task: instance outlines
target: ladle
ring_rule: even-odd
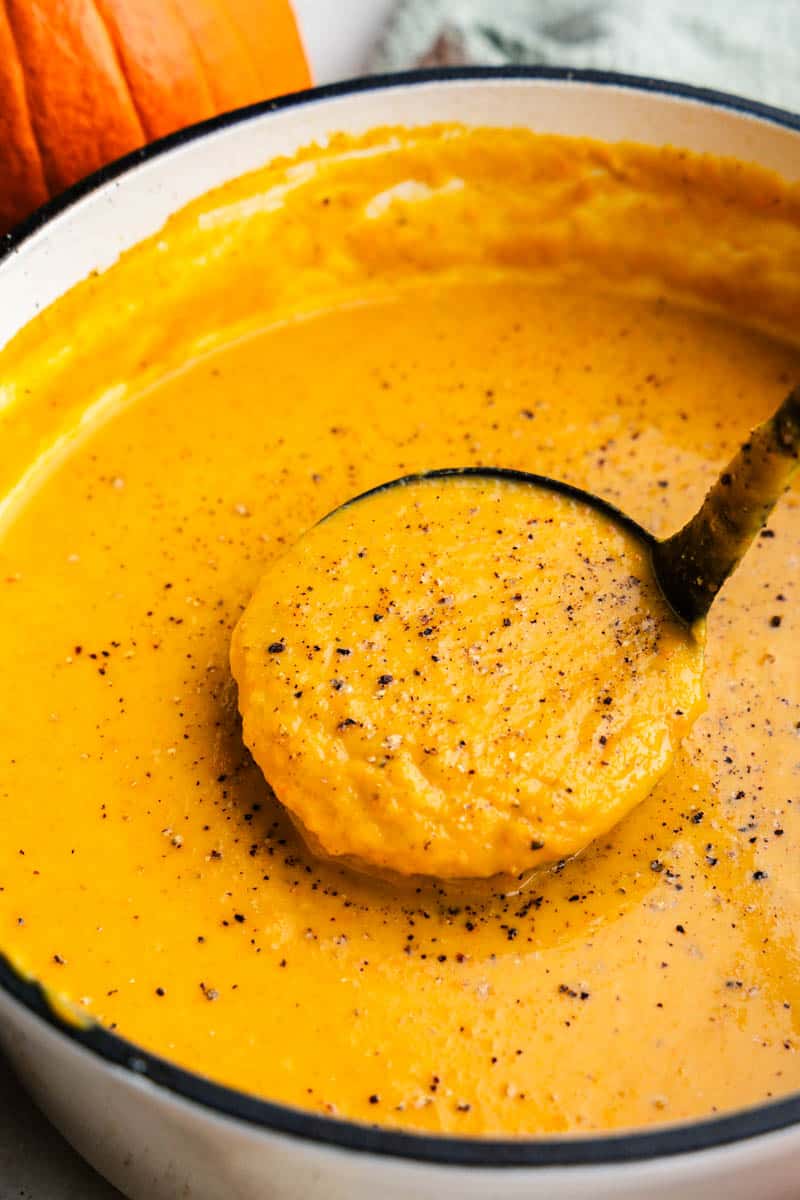
[[[366,869],[452,878],[514,873],[567,858],[607,831],[654,788],[704,704],[705,614],[792,479],[800,460],[800,386],[751,435],[711,488],[697,513],[677,532],[662,541],[604,499],[559,480],[491,466],[437,470],[393,480],[344,503],[310,530],[266,572],[234,635],[232,663],[239,685],[245,737],[266,776],[313,848]]]

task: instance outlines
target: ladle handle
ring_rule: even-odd
[[[674,535],[657,543],[653,553],[654,566],[663,591],[677,613],[690,623],[705,616],[718,592],[766,521],[800,465],[800,389],[799,385],[786,398],[771,418],[757,427],[711,488],[698,512]]]

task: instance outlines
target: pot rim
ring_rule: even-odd
[[[443,1166],[495,1168],[584,1167],[627,1163],[715,1149],[800,1125],[800,1093],[715,1117],[645,1129],[580,1136],[497,1138],[449,1136],[403,1131],[320,1115],[239,1091],[181,1067],[96,1024],[78,1025],[55,1010],[43,986],[14,967],[6,956],[0,952],[0,989],[56,1031],[101,1059],[213,1113],[252,1126],[329,1147]],[[0,238],[0,266],[38,232],[73,205],[139,165],[214,132],[266,114],[323,102],[337,97],[420,84],[458,81],[531,80],[613,87],[668,96],[738,113],[800,132],[800,114],[720,91],[624,73],[545,66],[476,67],[430,69],[357,78],[314,88],[240,108],[180,130],[116,160],[68,188]]]

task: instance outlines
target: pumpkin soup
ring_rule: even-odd
[[[464,474],[418,478],[372,492],[328,516],[268,568],[234,633],[231,657],[246,741],[277,795],[298,820],[313,848],[368,868],[449,878],[513,874],[572,856],[617,822],[652,790],[702,706],[704,621],[692,629],[672,612],[656,581],[647,540],[624,523],[575,497],[500,475]]]
[[[503,464],[593,489],[660,536],[683,524],[745,431],[771,412],[800,372],[800,194],[773,176],[739,163],[650,148],[535,136],[525,131],[437,128],[345,138],[272,165],[193,204],[157,235],[40,316],[0,354],[0,645],[7,699],[0,712],[0,947],[18,969],[40,980],[57,1002],[194,1071],[263,1097],[342,1117],[433,1132],[521,1135],[615,1129],[697,1117],[784,1095],[800,1087],[800,672],[797,661],[798,491],[789,493],[709,616],[704,707],[651,796],[574,858],[502,882],[372,878],[310,852],[244,746],[229,658],[232,633],[266,571],[292,596],[276,562],[287,547],[344,500],[385,480],[436,467]],[[325,700],[340,721],[352,676],[329,624],[316,641],[345,685]],[[501,617],[503,656],[522,652],[513,604]],[[570,693],[594,740],[598,682],[590,697]],[[481,736],[480,714],[464,710],[464,742]],[[503,690],[489,675],[480,702],[491,705]],[[652,727],[667,746],[670,723],[662,713]],[[567,632],[559,656],[573,668]],[[376,658],[371,671],[401,676]],[[560,728],[575,737],[565,704]]]

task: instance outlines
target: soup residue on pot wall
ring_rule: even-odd
[[[13,962],[109,1028],[186,1067],[260,1096],[359,1120],[432,1131],[521,1134],[612,1129],[701,1116],[787,1094],[800,1086],[800,843],[796,562],[800,547],[797,492],[789,494],[709,620],[707,708],[653,796],[575,861],[509,885],[389,884],[311,859],[243,747],[227,657],[231,630],[265,567],[310,524],[349,496],[394,476],[435,467],[490,464],[541,472],[599,492],[659,535],[686,519],[744,431],[772,410],[800,369],[800,195],[758,168],[678,151],[537,136],[521,130],[385,130],[276,163],[189,206],[159,234],[37,318],[0,356],[2,528],[0,532],[0,647],[9,702],[0,714],[0,945]]]

